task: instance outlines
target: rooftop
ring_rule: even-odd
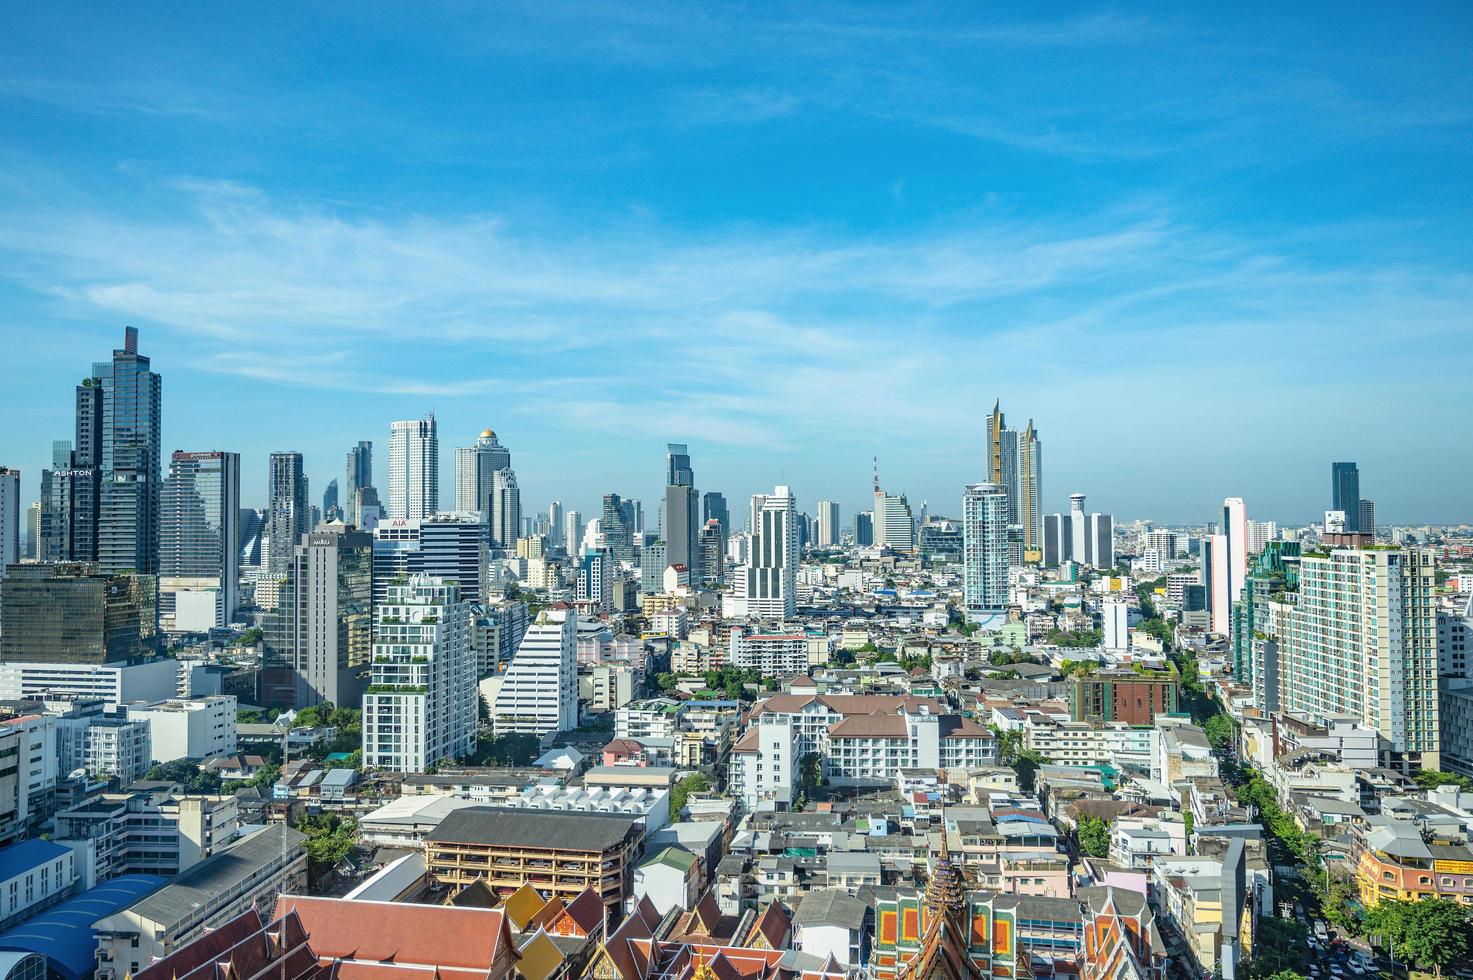
[[[591,813],[566,813],[555,811],[539,811],[532,819],[524,809],[475,806],[450,813],[426,838],[429,843],[441,842],[588,851],[606,851],[616,846],[633,832],[639,822],[626,816]]]
[[[126,908],[140,917],[170,926],[187,919],[215,897],[281,859],[282,854],[297,850],[306,839],[304,834],[279,824],[274,824],[253,833],[172,879],[169,884]]]

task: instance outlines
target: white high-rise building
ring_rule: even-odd
[[[581,544],[584,528],[580,510],[572,509],[565,512],[563,520],[563,545],[569,555],[574,555]]]
[[[490,494],[490,532],[492,547],[510,550],[515,548],[517,539],[520,535],[521,517],[520,494],[515,474],[510,468],[502,468],[492,475]]]
[[[908,501],[904,495],[891,495],[877,488],[874,493],[873,526],[873,545],[886,546],[897,552],[910,553],[915,550],[916,528]]]
[[[548,526],[549,544],[555,546],[565,544],[564,532],[565,534],[563,507],[559,501],[552,501],[548,508]]]
[[[239,455],[234,453],[177,451],[172,454],[169,473],[161,495],[159,606],[160,625],[166,632],[201,633],[233,622],[238,607],[239,569]],[[293,542],[284,539],[280,545],[289,552]]]
[[[1124,600],[1111,599],[1104,602],[1102,606],[1102,644],[1105,649],[1119,651],[1129,651],[1131,647],[1129,628],[1129,606]]]
[[[751,499],[751,534],[749,563],[744,571],[746,578],[746,615],[756,618],[787,618],[796,614],[796,579],[798,559],[796,499],[787,486],[776,486],[772,494],[754,495]]]
[[[455,452],[455,510],[464,512],[478,511],[484,514],[491,510],[488,501],[491,495],[493,473],[510,467],[510,452],[499,443],[495,432],[489,428],[483,430],[475,446],[457,448]]]
[[[491,707],[494,729],[498,735],[510,732],[540,735],[574,729],[577,725],[577,614],[573,609],[543,609],[524,635],[510,666],[503,677]]]
[[[1255,554],[1260,552],[1266,547],[1267,543],[1276,539],[1279,531],[1277,523],[1273,521],[1256,521],[1248,520],[1247,525],[1247,540],[1249,554]]]
[[[1203,537],[1201,555],[1203,583],[1210,614],[1211,632],[1224,636],[1230,636],[1231,610],[1232,602],[1230,560],[1227,535],[1213,534]]]
[[[439,469],[437,428],[433,413],[424,420],[392,421],[389,457],[389,487],[388,516],[392,519],[423,519],[438,511],[438,481]]]
[[[1115,564],[1113,526],[1113,516],[1099,513],[1087,514],[1084,510],[1085,495],[1081,493],[1070,494],[1070,514],[1055,514],[1044,516],[1042,525],[1041,558],[1044,566],[1055,567],[1067,561],[1071,561],[1101,569],[1113,568]]]
[[[595,604],[595,612],[611,611],[613,604],[613,585],[615,565],[607,548],[600,547],[586,549],[579,562],[576,595],[578,601]]]
[[[457,584],[422,574],[411,576],[406,584],[389,586],[387,602],[374,610],[372,682],[363,698],[363,763],[366,768],[380,768],[398,772],[422,772],[440,760],[465,758],[473,751],[478,718],[477,661],[471,630],[471,604],[462,600]]]
[[[832,501],[821,501],[818,505],[818,523],[817,546],[822,547],[836,547],[840,542],[841,525],[839,503]]]
[[[1224,499],[1223,510],[1223,533],[1227,540],[1227,556],[1229,567],[1230,603],[1240,599],[1245,582],[1248,566],[1248,524],[1245,505],[1242,498],[1233,497]]]
[[[1085,557],[1089,551],[1089,530],[1084,509],[1085,493],[1072,493],[1070,497],[1070,520],[1069,525],[1071,546],[1071,553],[1075,560],[1087,563]]]
[[[997,483],[980,483],[967,486],[962,500],[964,600],[968,620],[978,625],[991,628],[1000,627],[1005,619],[1008,602],[1008,571],[1010,560],[1009,524],[1010,520],[1007,490]]]

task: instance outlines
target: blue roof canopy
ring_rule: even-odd
[[[83,980],[94,973],[96,966],[97,937],[92,928],[94,922],[131,905],[164,885],[168,879],[154,875],[124,875],[101,884],[31,919],[0,935],[0,950],[36,952],[47,958],[48,967],[66,980]]]

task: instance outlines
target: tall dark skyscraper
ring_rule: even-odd
[[[667,482],[662,512],[662,534],[666,544],[668,564],[683,565],[688,569],[696,568],[699,563],[699,495],[695,487],[690,458],[686,444],[667,444]]]
[[[703,502],[703,522],[708,523],[713,520],[719,521],[723,535],[729,535],[730,531],[729,514],[727,502],[722,492],[713,492],[704,493]]]
[[[330,480],[324,493],[322,504],[322,514],[324,520],[338,520],[341,516],[341,509],[339,505],[339,485],[336,479]]]
[[[284,576],[291,562],[294,550],[302,535],[309,531],[308,494],[307,480],[303,472],[302,454],[295,452],[273,452],[270,456],[268,519],[268,569],[273,578]]]
[[[1359,529],[1360,499],[1358,465],[1354,462],[1332,462],[1332,510],[1344,511],[1345,521],[1344,529],[1348,533],[1356,533]]]
[[[100,493],[97,550],[97,561],[104,572],[136,571],[152,575],[158,572],[159,531],[162,483],[161,458],[161,376],[150,370],[150,359],[138,353],[138,331],[132,327],[125,328],[124,347],[114,350],[112,360],[93,365],[93,382],[101,384]]]
[[[372,443],[368,441],[361,441],[347,453],[346,480],[342,502],[346,523],[361,527],[361,521],[358,509],[358,490],[373,487],[372,464]]]

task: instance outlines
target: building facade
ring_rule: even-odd
[[[203,632],[232,623],[238,606],[239,570],[239,455],[232,452],[175,452],[171,458],[170,472],[163,489],[159,579],[159,627],[167,632]]]
[[[422,519],[437,512],[439,501],[439,462],[436,420],[432,414],[423,420],[392,421],[389,456],[389,477],[388,518]]]
[[[418,574],[404,584],[390,586],[386,603],[374,610],[372,678],[363,698],[363,766],[399,772],[422,772],[435,763],[467,757],[474,748],[477,719],[476,661],[471,640],[470,604],[461,599],[458,585]]]
[[[571,730],[577,726],[577,614],[571,609],[543,609],[526,631],[514,659],[504,675],[491,708],[493,725],[497,734],[515,732],[542,735],[552,732]]]

